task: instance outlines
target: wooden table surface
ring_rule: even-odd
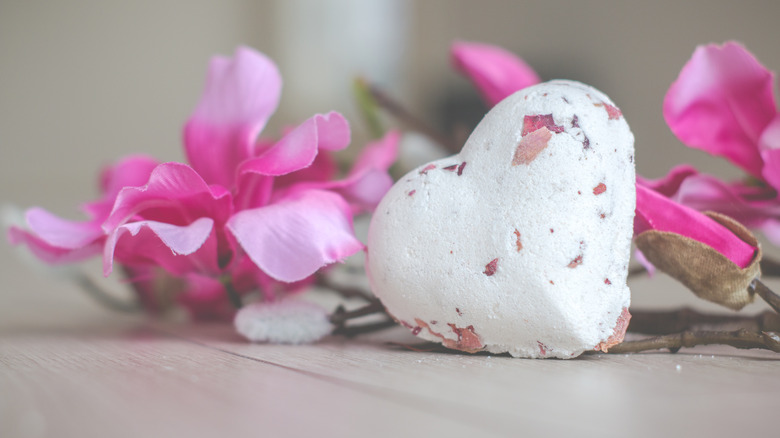
[[[673,355],[665,352],[635,355],[589,355],[573,360],[524,360],[501,356],[412,351],[390,342],[411,343],[415,340],[401,328],[355,339],[329,338],[315,345],[293,346],[247,344],[226,324],[199,325],[157,321],[138,315],[119,315],[98,307],[69,283],[28,269],[3,253],[3,289],[0,295],[0,437],[62,437],[359,436],[382,437],[426,436],[467,437],[500,436],[746,436],[759,437],[780,436],[777,416],[780,399],[780,355],[721,347],[693,348]]]

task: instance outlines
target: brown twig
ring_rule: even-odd
[[[335,327],[331,334],[350,337],[380,330],[394,326],[395,322],[390,319],[384,307],[378,299],[373,299],[370,303],[360,308],[346,312],[343,306],[339,306],[334,313],[330,316],[329,320]],[[346,325],[347,321],[361,317],[376,314],[383,314],[389,318],[383,321],[370,323],[359,325]]]
[[[780,353],[780,333],[767,331],[753,332],[743,329],[733,331],[686,331],[679,333],[660,336],[634,341],[627,341],[610,348],[608,353],[613,354],[635,353],[652,350],[667,349],[675,354],[681,348],[688,348],[700,345],[709,345],[716,344],[727,345],[742,349],[764,349]]]
[[[374,301],[375,299],[370,293],[360,288],[340,285],[330,280],[326,275],[321,274],[316,277],[316,283],[317,285],[335,292],[344,298],[361,298],[368,302]]]
[[[775,293],[759,280],[755,278],[748,288],[753,291],[757,294],[778,313],[780,314],[780,296]]]
[[[338,326],[345,325],[346,321],[364,316],[375,314],[386,314],[384,307],[378,299],[374,299],[370,304],[354,310],[348,311],[344,310],[343,306],[339,306],[334,313],[330,316],[329,320],[331,324]]]
[[[375,332],[393,327],[397,325],[393,320],[388,319],[384,321],[353,326],[345,326],[337,327],[331,334],[349,337]]]
[[[628,328],[628,332],[656,335],[666,335],[695,329],[697,327],[719,325],[730,325],[756,331],[780,331],[780,315],[771,311],[767,311],[754,315],[745,316],[741,315],[719,314],[710,314],[699,312],[690,308],[684,308],[673,311],[647,311],[631,309],[631,320]]]
[[[406,125],[411,129],[419,132],[425,135],[440,144],[452,153],[456,153],[460,152],[460,146],[456,144],[453,140],[432,127],[417,117],[413,115],[400,104],[379,88],[377,86],[369,84],[368,89],[371,95],[374,99],[379,107],[385,110],[402,123]]]

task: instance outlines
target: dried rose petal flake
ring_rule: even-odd
[[[581,253],[580,255],[576,256],[567,266],[570,268],[575,268],[580,265],[582,264],[583,256]]]
[[[552,137],[552,133],[547,127],[543,127],[523,137],[516,148],[512,161],[512,166],[517,166],[521,164],[529,164],[534,161],[539,154],[547,147],[549,142]]]
[[[495,274],[497,269],[498,259],[499,258],[496,258],[491,261],[485,266],[485,270],[483,273],[487,276],[491,276]]]
[[[617,321],[612,335],[605,341],[600,343],[593,349],[597,351],[607,352],[609,348],[622,342],[624,338],[631,316],[628,308],[624,307]]]
[[[599,195],[605,192],[607,189],[606,185],[603,183],[599,183],[593,190],[594,195]]]
[[[419,172],[420,175],[427,174],[427,172],[436,168],[437,167],[433,164],[429,164],[426,166],[421,170]]]
[[[548,114],[544,115],[528,115],[524,116],[523,125],[521,136],[523,137],[544,127],[545,128],[552,132],[559,133],[564,132],[564,127],[555,124],[552,114]]]
[[[600,107],[604,107],[607,112],[609,120],[619,120],[622,116],[622,111],[618,108],[610,104],[605,102],[598,104],[594,104],[595,106]]]

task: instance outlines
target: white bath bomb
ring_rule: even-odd
[[[620,111],[603,92],[574,81],[552,81],[521,90],[496,105],[475,129],[460,154],[424,165],[403,177],[391,189],[375,211],[368,235],[368,270],[372,288],[394,318],[418,336],[463,351],[507,352],[516,357],[574,357],[586,350],[604,350],[622,340],[629,318],[630,292],[626,282],[635,207],[634,137]]]

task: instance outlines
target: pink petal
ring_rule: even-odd
[[[227,226],[244,250],[259,268],[276,280],[288,282],[298,281],[307,277],[326,265],[343,259],[362,249],[363,245],[355,238],[352,226],[352,218],[347,203],[337,194],[319,190],[310,190],[297,193],[268,206],[239,212],[230,219]]]
[[[401,134],[399,131],[391,130],[386,133],[385,136],[380,139],[367,144],[356,160],[350,173],[354,174],[370,168],[373,169],[386,170],[390,168],[397,159]]]
[[[393,163],[397,156],[400,137],[400,131],[389,131],[383,138],[367,145],[357,159],[349,174],[345,179],[333,181],[302,181],[293,185],[287,190],[281,190],[276,193],[277,199],[281,199],[295,192],[314,189],[334,191],[342,196],[349,204],[353,215],[373,211],[394,182],[387,170]],[[297,176],[299,171],[287,176],[291,178]]]
[[[236,211],[260,207],[267,204],[278,186],[277,178],[270,176],[253,173],[250,172],[240,176],[234,201]],[[298,172],[294,172],[292,175]]]
[[[455,67],[469,78],[480,92],[489,106],[493,106],[508,96],[517,91],[540,82],[539,78],[532,68],[525,63],[521,58],[501,48],[485,44],[461,42],[456,42],[451,47],[451,59]]]
[[[104,248],[104,275],[108,276],[112,272],[114,258],[129,265],[144,263],[158,265],[174,275],[179,275],[192,271],[204,273],[216,273],[220,270],[217,265],[216,239],[213,232],[214,222],[211,218],[201,218],[184,227],[153,221],[143,221],[130,223],[120,226],[109,235]],[[197,257],[189,257],[201,249],[205,250]]]
[[[102,239],[94,241],[84,246],[72,249],[53,246],[32,233],[17,227],[11,227],[8,231],[8,238],[10,243],[14,245],[25,244],[35,256],[44,262],[55,265],[75,262],[84,260],[102,252],[103,243]]]
[[[31,232],[36,235],[41,240],[54,247],[65,249],[75,249],[86,246],[102,237],[104,234],[99,222],[93,221],[76,222],[60,218],[41,208],[31,208],[26,213],[26,218],[27,224]]]
[[[227,297],[224,286],[220,280],[216,278],[193,273],[189,274],[184,277],[186,284],[184,291],[177,296],[177,302],[187,309],[193,319],[202,321],[209,320],[229,321],[234,317],[236,309]],[[239,295],[245,295],[250,290],[236,288]]]
[[[683,205],[679,204],[648,188],[637,184],[637,204],[634,230],[635,236],[647,230],[655,230],[675,233],[701,242],[711,247],[725,256],[743,269],[751,262],[756,249],[740,239],[723,226],[703,214]]]
[[[772,89],[773,83],[773,74],[760,64],[754,56],[737,43],[729,42],[722,46],[710,45],[698,47],[691,59],[683,68],[677,80],[673,83],[664,100],[664,116],[673,133],[685,144],[726,158],[752,175],[761,178],[763,163],[757,147],[762,131],[777,113]]]
[[[164,163],[155,168],[146,185],[142,187],[127,187],[121,190],[116,200],[113,210],[108,218],[103,224],[103,230],[107,233],[139,214],[143,214],[144,219],[179,225],[186,225],[202,217],[209,217],[215,220],[217,226],[224,224],[232,212],[232,200],[230,195],[224,188],[217,186],[210,187],[190,166],[179,163]]]
[[[775,219],[773,220],[766,220],[759,228],[773,245],[780,246],[780,220]]]
[[[317,155],[319,148],[331,150],[342,149],[348,145],[350,140],[350,132],[348,122],[338,113],[332,112],[326,115],[317,114],[286,134],[279,142],[261,153],[258,157],[250,159],[242,163],[239,168],[239,175],[254,173],[265,175],[278,176],[302,169],[311,165]]]
[[[761,151],[761,155],[764,162],[764,166],[762,170],[762,178],[776,190],[780,191],[780,113],[774,117],[764,130],[759,141],[759,146]]]
[[[698,171],[693,167],[686,164],[685,164],[674,167],[666,176],[656,179],[648,179],[638,175],[636,176],[637,183],[651,189],[664,195],[664,196],[671,197],[678,191],[680,186],[685,179],[698,174]]]
[[[341,195],[347,201],[351,208],[353,214],[358,214],[366,212],[372,212],[393,185],[393,179],[387,172],[375,169],[366,169],[365,171],[352,175],[346,179],[339,182],[334,182],[339,184],[333,184],[330,189]]]
[[[654,265],[649,261],[639,249],[635,249],[634,256],[638,263],[643,266],[646,270],[649,277],[653,277],[656,273],[656,269]]]
[[[777,220],[780,216],[780,202],[775,191],[765,187],[751,187],[736,183],[729,184],[709,175],[704,174],[692,175],[681,181],[677,190],[670,197],[676,201],[699,211],[715,211],[729,216],[750,228],[761,228],[767,220]]]
[[[100,176],[100,186],[105,198],[113,201],[123,187],[133,187],[145,185],[154,169],[160,162],[150,157],[143,155],[137,155],[135,156],[129,156],[122,159],[114,165],[104,168]]]
[[[330,152],[319,153],[311,165],[307,167],[291,173],[278,177],[274,178],[274,186],[277,188],[285,188],[301,182],[322,182],[331,180],[338,172],[338,165]]]
[[[281,88],[281,78],[275,64],[262,54],[245,47],[239,47],[232,58],[214,57],[211,62],[205,88],[200,101],[184,128],[184,139],[187,158],[195,170],[209,183],[232,188],[235,178],[235,171],[239,163],[250,157],[258,135],[278,105]]]

